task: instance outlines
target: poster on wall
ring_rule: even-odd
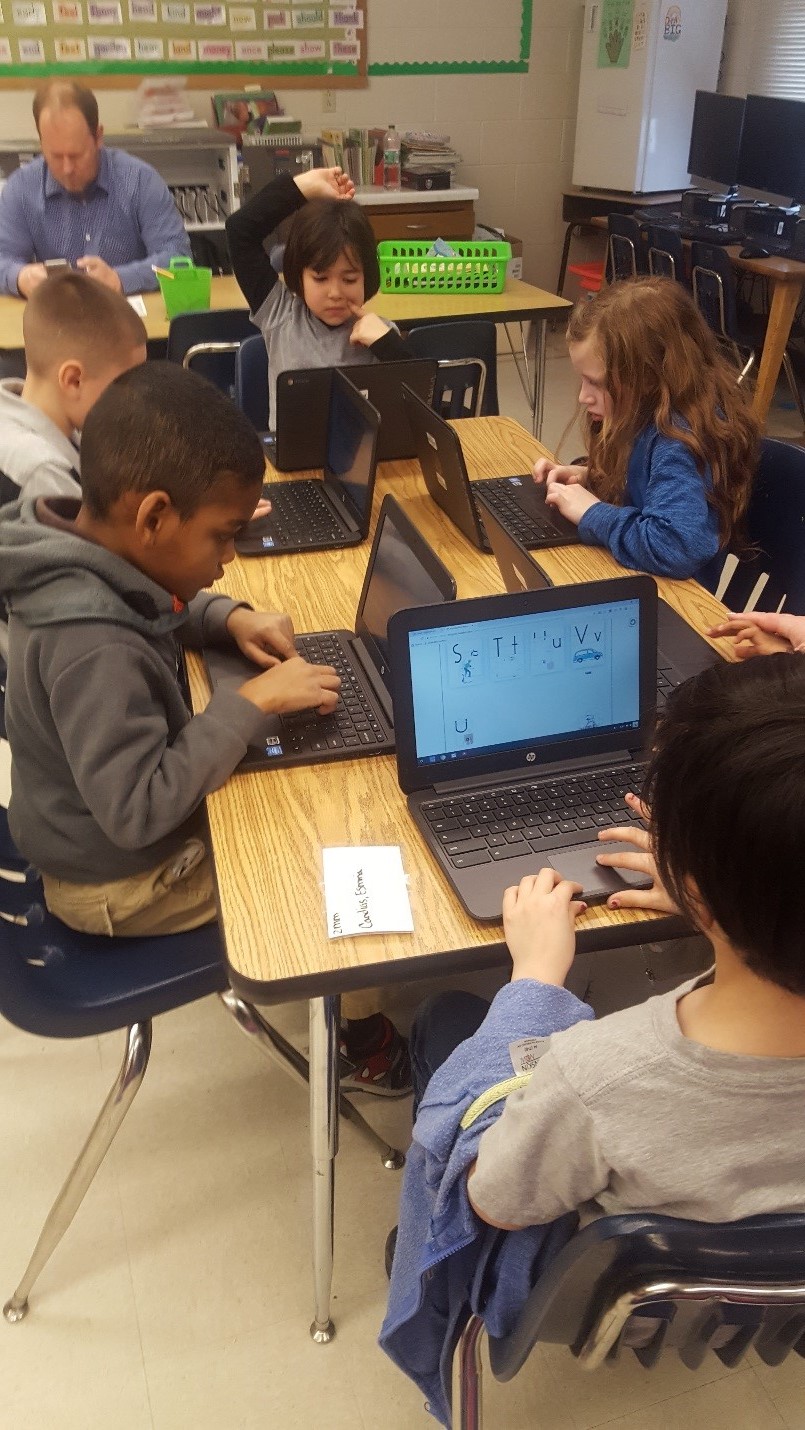
[[[601,18],[597,67],[602,69],[627,68],[630,60],[632,37],[634,0],[603,0]]]

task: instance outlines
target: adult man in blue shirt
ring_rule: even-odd
[[[128,294],[158,287],[151,265],[165,267],[173,255],[190,255],[190,242],[166,185],[152,167],[120,150],[104,148],[96,98],[88,87],[58,79],[43,86],[36,94],[33,111],[43,154],[11,174],[0,195],[0,291],[25,297],[48,275],[43,261],[62,257],[116,291]]]

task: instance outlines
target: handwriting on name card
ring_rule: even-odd
[[[328,935],[332,938],[361,934],[388,932],[412,932],[413,924],[407,886],[399,846],[329,847],[323,850],[324,885]]]

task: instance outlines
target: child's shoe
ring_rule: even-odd
[[[361,1092],[392,1098],[404,1097],[411,1092],[411,1072],[407,1041],[384,1014],[382,1018],[380,1037],[375,1045],[358,1053],[350,1049],[343,1037],[340,1046],[340,1091],[345,1092]]]

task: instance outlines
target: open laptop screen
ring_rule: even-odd
[[[640,601],[631,599],[532,614],[478,620],[464,625],[409,631],[409,644],[416,761],[419,766],[448,760],[455,761],[571,739],[579,735],[637,731],[640,725]]]
[[[324,478],[336,486],[350,511],[362,528],[368,529],[369,511],[377,439],[378,419],[376,412],[366,400],[339,371],[334,371],[331,385]]]

